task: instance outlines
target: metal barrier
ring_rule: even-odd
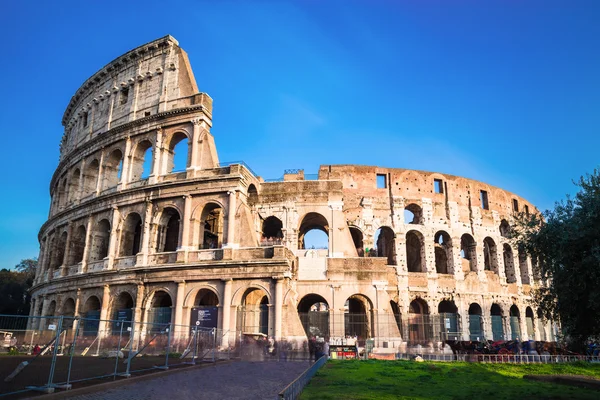
[[[521,364],[544,363],[566,363],[581,362],[600,363],[600,356],[562,355],[535,355],[513,354],[420,354],[396,353],[396,360],[411,360],[418,356],[427,361],[443,361],[450,362],[455,361],[489,363],[516,363]]]
[[[324,356],[319,359],[311,366],[306,370],[283,390],[279,394],[277,398],[278,399],[294,400],[298,398],[302,392],[304,388],[309,382],[316,373],[327,361],[327,357]]]

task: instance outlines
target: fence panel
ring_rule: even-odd
[[[131,373],[152,369],[164,369],[168,368],[168,355],[171,350],[171,338],[172,336],[170,323],[135,323],[132,332],[132,339],[130,343],[130,350],[125,361],[129,365],[127,370]]]

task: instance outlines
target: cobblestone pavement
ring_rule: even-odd
[[[310,362],[262,362],[240,361],[227,364],[211,366],[199,369],[195,369],[134,383],[103,391],[68,398],[79,400],[121,400],[154,399],[168,400],[185,399],[230,399],[234,400],[249,399],[276,399],[278,393],[310,366]]]

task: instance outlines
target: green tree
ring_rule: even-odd
[[[572,199],[569,195],[565,200],[556,203],[554,209],[546,211],[542,214],[519,214],[512,229],[512,235],[518,246],[527,251],[533,259],[534,273],[546,284],[534,292],[535,299],[546,318],[558,319],[564,334],[571,340],[574,345],[583,346],[587,339],[600,337],[600,175],[597,169],[593,174],[587,174],[574,183],[579,187],[579,191]]]
[[[15,270],[4,269],[0,270],[0,314],[26,315],[29,313],[30,301],[29,289],[31,288],[37,267],[37,259],[25,259],[15,266]]]

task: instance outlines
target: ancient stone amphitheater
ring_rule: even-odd
[[[529,258],[517,250],[507,236],[515,211],[537,211],[527,200],[499,188],[457,176],[412,170],[351,165],[322,165],[314,177],[301,170],[287,170],[280,179],[264,180],[242,162],[220,163],[212,133],[212,98],[198,90],[187,55],[172,36],[166,36],[127,52],[99,70],[76,91],[63,115],[64,135],[61,142],[60,161],[50,184],[51,204],[49,218],[40,231],[40,266],[32,291],[32,315],[63,315],[105,320],[124,319],[161,324],[195,324],[200,309],[212,316],[201,323],[231,332],[285,337],[328,336],[334,340],[347,337],[374,338],[379,348],[394,348],[400,343],[450,339],[471,340],[512,338],[545,340],[553,338],[552,325],[540,317],[529,294],[538,283]],[[306,239],[315,231],[327,236],[323,247],[311,249]]]

